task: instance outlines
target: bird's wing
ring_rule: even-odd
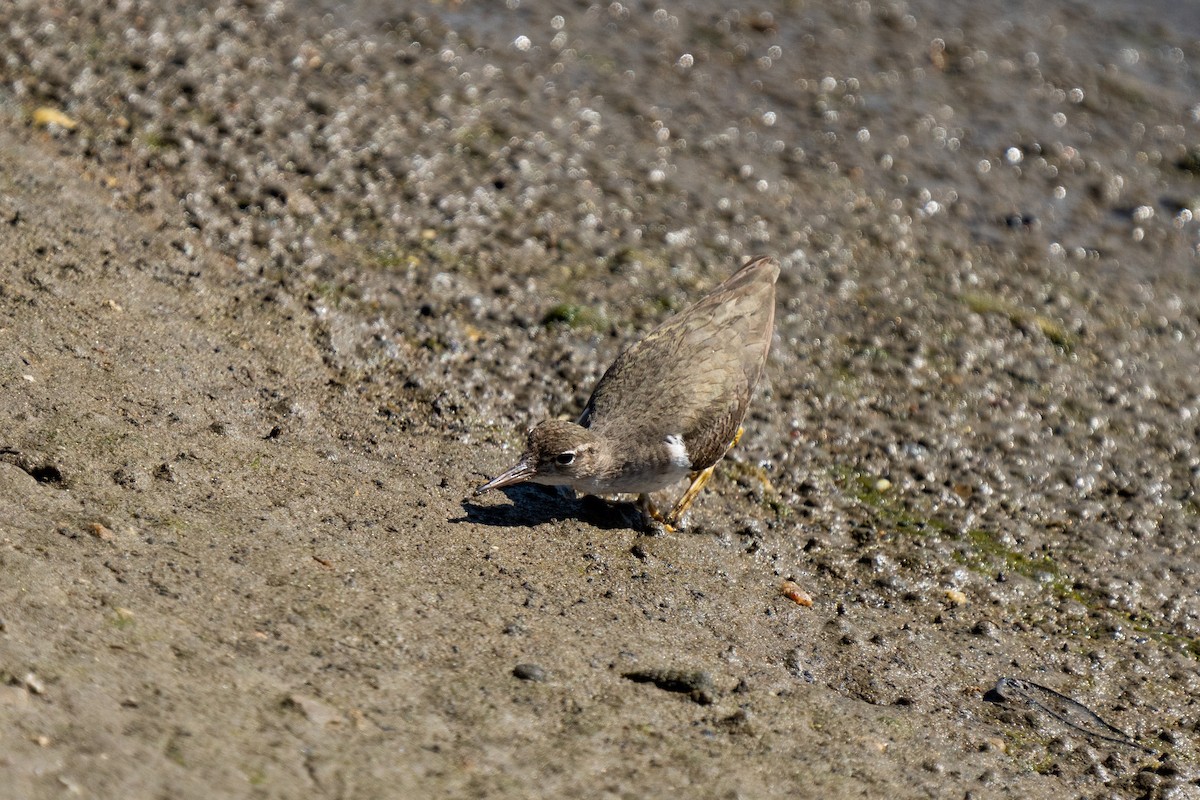
[[[699,302],[679,313],[623,352],[600,380],[580,419],[581,426],[603,428],[619,418],[626,427],[632,417],[638,420],[637,432],[644,437],[683,435],[686,441],[707,426],[731,427],[730,438],[742,420],[751,395],[760,375],[773,331],[774,309],[774,284],[779,267],[772,258],[760,258],[750,262]]]

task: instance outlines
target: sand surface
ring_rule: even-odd
[[[0,4],[0,764],[0,796],[16,798],[814,797],[1200,798],[1200,18],[1187,3],[766,3],[732,12],[723,4],[383,3],[115,2],[19,0]],[[776,341],[744,435],[679,533],[644,532],[630,506],[530,487],[470,499],[471,488],[511,464],[533,421],[576,414],[618,350],[760,252],[780,258]],[[784,595],[785,579],[812,598],[808,607]]]

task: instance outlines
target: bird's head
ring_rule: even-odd
[[[478,495],[490,490],[527,482],[551,485],[572,485],[596,475],[603,466],[603,453],[600,440],[590,430],[572,422],[561,420],[547,420],[529,429],[525,450],[515,465],[500,475],[477,488],[473,494]]]

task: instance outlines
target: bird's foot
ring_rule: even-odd
[[[711,478],[714,471],[714,466],[691,474],[691,482],[688,488],[663,520],[663,524],[673,530],[679,527],[683,516],[702,491]]]
[[[671,533],[675,532],[676,528],[656,507],[648,494],[640,494],[638,498],[638,505],[642,513],[644,524],[648,532],[654,535],[660,532]]]

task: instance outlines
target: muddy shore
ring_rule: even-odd
[[[939,3],[765,4],[733,11],[719,4],[415,3],[398,10],[365,3],[188,2],[166,13],[156,3],[17,0],[0,6],[0,634],[0,786],[13,797],[825,797],[1200,798],[1200,19],[1179,4]],[[474,499],[470,489],[510,463],[532,421],[575,414],[620,348],[760,252],[780,258],[776,341],[743,437],[677,534],[649,535],[628,505],[527,487]],[[811,607],[784,596],[785,579],[811,597]]]

